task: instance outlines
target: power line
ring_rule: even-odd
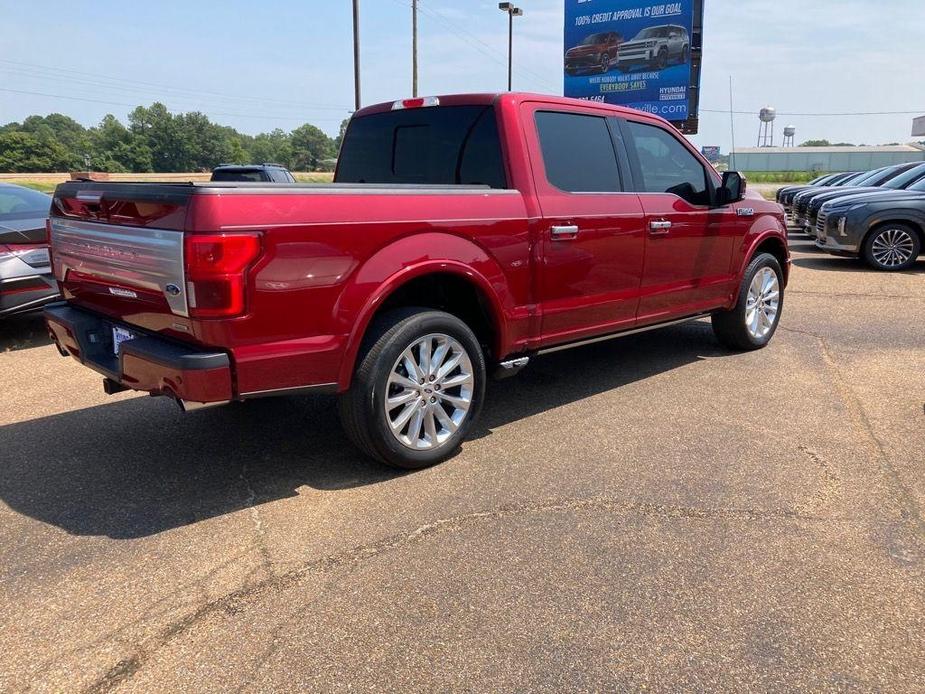
[[[481,54],[499,65],[507,66],[507,59],[496,52],[497,50],[470,32],[462,29],[434,10],[425,7],[418,3],[418,11],[424,16],[439,23],[451,32],[454,38],[468,45]],[[546,88],[555,91],[546,81],[544,77],[522,66],[518,66],[515,71],[521,74],[525,74]],[[402,0],[392,0],[403,7],[411,7],[410,3]]]
[[[870,112],[834,112],[826,113],[822,112],[810,113],[782,112],[778,112],[777,116],[800,117],[844,117],[867,116],[904,115],[918,115],[925,113],[925,109],[910,111],[892,111]],[[729,114],[731,112],[727,109],[720,110],[714,109],[700,109],[700,112],[711,113]],[[754,116],[758,114],[760,109],[752,111],[733,111],[732,113],[736,115],[747,115]]]
[[[169,92],[198,96],[205,95],[238,101],[250,101],[260,103],[270,103],[322,110],[337,110],[341,111],[350,110],[349,106],[343,105],[321,104],[306,102],[242,95],[237,95],[211,91],[179,87],[134,79],[125,79],[67,68],[57,67],[4,59],[0,59],[1,63],[31,70],[40,70],[82,76],[115,83],[113,86],[125,84],[130,85],[129,89],[137,85],[153,87]],[[33,74],[29,76],[41,76]]]
[[[140,105],[113,101],[48,93],[25,90],[20,90],[0,87],[0,91],[12,93],[86,102],[135,108]],[[308,122],[307,118],[301,117],[234,113],[210,111],[207,115],[272,120],[286,120],[302,122]],[[324,121],[341,121],[343,118],[319,118],[311,120]],[[164,105],[173,110],[181,110],[166,104]]]
[[[31,74],[23,75],[13,72],[16,77],[25,77],[50,81],[57,86],[86,85],[95,87],[95,92],[117,90],[123,97],[127,91],[145,95],[138,98],[157,100],[156,96],[151,94],[151,90],[143,87],[134,87],[108,84],[101,82],[79,78]],[[204,108],[211,109],[216,108],[220,109],[243,104],[225,104],[217,106],[209,101],[183,95],[179,95],[181,103],[191,105],[183,108]],[[6,68],[0,65],[0,72],[7,72],[11,68]],[[175,99],[177,95],[166,95],[168,99]],[[106,94],[97,94],[97,96],[109,96]],[[348,109],[337,109],[345,112]],[[312,109],[302,109],[307,111]]]

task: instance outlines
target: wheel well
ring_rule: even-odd
[[[774,256],[778,261],[782,270],[785,274],[785,279],[788,272],[786,247],[780,239],[771,237],[765,240],[758,245],[753,253],[752,258],[761,253],[768,253]]]
[[[422,307],[444,311],[455,316],[467,324],[473,331],[481,344],[487,360],[493,352],[497,336],[496,326],[489,301],[480,288],[464,278],[452,273],[435,273],[422,276],[409,281],[390,294],[376,312],[372,320],[386,312],[405,307]]]

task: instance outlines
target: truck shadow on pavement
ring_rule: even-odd
[[[304,485],[327,492],[389,482],[405,474],[377,464],[356,453],[340,429],[332,396],[268,399],[182,415],[174,404],[163,398],[139,397],[0,427],[0,499],[18,513],[81,536],[104,536],[116,539],[140,538],[294,495]],[[494,428],[713,356],[727,355],[716,342],[707,322],[697,322],[535,359],[525,372],[507,382],[491,382],[480,428],[469,438],[487,437]]]
[[[41,311],[37,311],[0,319],[0,353],[7,351],[43,346],[51,344]]]

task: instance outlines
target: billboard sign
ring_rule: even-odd
[[[652,0],[565,0],[564,95],[570,97],[595,100],[634,108],[661,116],[674,123],[684,132],[696,134],[703,7],[703,0],[676,0],[672,2],[659,2]]]
[[[913,123],[913,127],[912,136],[917,137],[921,136],[925,136],[925,115],[914,119]]]
[[[712,163],[716,163],[720,160],[721,156],[721,148],[718,146],[702,146],[701,152],[708,161]]]

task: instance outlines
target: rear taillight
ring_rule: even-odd
[[[196,318],[227,318],[243,314],[245,309],[246,283],[246,273],[261,254],[260,234],[242,233],[229,234],[189,235],[185,236],[185,264],[190,316]]]

